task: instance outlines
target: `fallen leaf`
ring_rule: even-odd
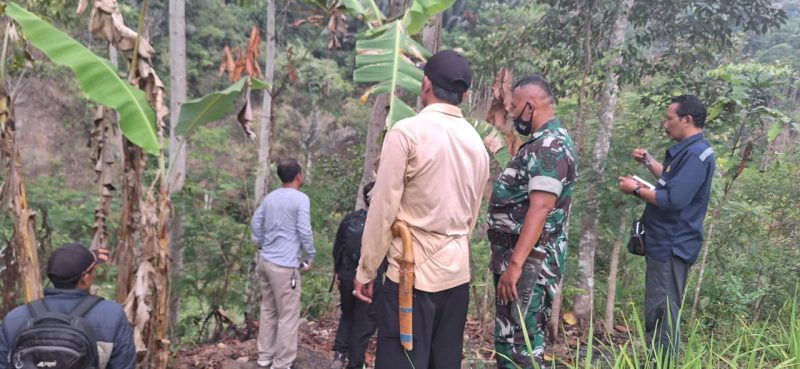
[[[573,313],[571,312],[567,312],[563,314],[563,320],[566,324],[571,326],[577,324],[577,320]]]

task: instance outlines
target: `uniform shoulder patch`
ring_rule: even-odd
[[[558,159],[560,154],[554,149],[549,147],[545,147],[540,149],[537,153],[538,159],[541,161],[542,169],[546,171],[551,171],[555,169],[557,164]]]

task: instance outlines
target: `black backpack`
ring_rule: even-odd
[[[341,244],[341,252],[340,257],[343,268],[349,271],[357,268],[360,257],[361,246],[361,242],[367,215],[367,211],[358,211],[350,214],[342,225],[343,229]]]
[[[93,330],[89,323],[83,317],[93,306],[103,299],[93,295],[89,295],[79,302],[73,310],[68,314],[49,312],[43,298],[36,300],[27,305],[32,317],[18,332],[9,352],[9,360],[11,368],[20,369],[98,369],[98,358],[97,341]]]

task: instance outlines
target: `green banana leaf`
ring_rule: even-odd
[[[356,44],[356,68],[354,72],[354,81],[358,83],[375,83],[363,93],[361,100],[365,102],[371,94],[389,93],[390,106],[386,121],[387,128],[391,128],[394,123],[415,114],[414,109],[402,101],[398,96],[398,89],[402,89],[413,95],[419,95],[424,72],[416,67],[416,61],[425,61],[431,53],[410,37],[421,31],[429,18],[450,7],[455,0],[415,0],[402,18],[363,33],[359,35]],[[374,0],[353,0],[342,2],[348,9],[355,12],[364,12],[367,7],[363,5],[365,1],[374,4]]]
[[[368,25],[373,22],[380,24],[385,20],[385,15],[380,10],[374,0],[341,0],[341,5],[345,7],[349,13],[355,16],[362,16],[364,20]]]
[[[143,92],[120,78],[115,67],[106,59],[98,56],[77,41],[40,18],[14,3],[8,1],[5,12],[22,27],[22,32],[30,43],[42,51],[56,64],[69,67],[77,77],[81,90],[91,100],[114,109],[120,114],[119,122],[122,132],[129,140],[149,153],[157,155],[160,149],[155,126],[155,113],[149,105]]]
[[[264,89],[268,86],[262,81],[250,77],[243,77],[237,82],[223,90],[214,92],[205,96],[184,103],[181,107],[179,119],[176,129],[176,134],[185,137],[189,136],[200,126],[207,123],[219,120],[229,115],[236,106],[236,102],[245,90],[248,82],[248,78],[250,79],[250,89],[255,90]]]
[[[404,27],[409,34],[415,34],[423,30],[428,20],[435,15],[451,7],[456,0],[415,0],[404,16]]]
[[[387,128],[391,126],[398,121],[414,114],[414,110],[398,98],[397,93],[399,87],[413,94],[419,94],[423,77],[423,71],[416,66],[414,59],[423,60],[431,54],[427,50],[407,35],[403,29],[401,21],[397,20],[367,33],[365,38],[357,41],[356,46],[356,68],[354,72],[354,81],[358,83],[376,83],[361,96],[363,102],[372,94],[388,93],[390,97],[390,109],[387,118]]]

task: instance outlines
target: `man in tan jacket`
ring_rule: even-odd
[[[373,301],[372,287],[380,262],[387,256],[390,263],[382,290],[375,298],[378,302],[378,344],[375,368],[460,369],[464,330],[469,299],[469,239],[478,217],[482,197],[489,177],[489,157],[479,135],[463,117],[459,106],[472,81],[472,73],[466,58],[451,50],[444,50],[432,56],[425,65],[421,94],[424,109],[416,116],[399,122],[388,132],[383,146],[380,165],[362,241],[361,257],[356,275],[354,295],[367,302]],[[415,275],[413,314],[413,350],[406,352],[399,342],[398,293],[399,271],[395,258],[402,255],[401,240],[393,237],[390,228],[396,218],[408,224],[414,241]]]

